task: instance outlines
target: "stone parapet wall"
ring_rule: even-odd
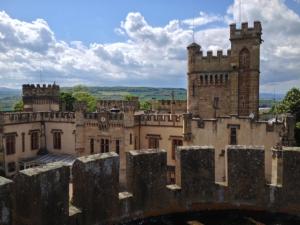
[[[282,212],[300,215],[300,148],[283,148],[281,154],[277,154],[276,157],[282,157],[282,184],[275,183],[269,184],[265,181],[264,166],[264,148],[254,146],[227,146],[225,153],[227,162],[227,180],[221,183],[215,181],[214,169],[215,165],[215,149],[211,146],[193,146],[189,147],[179,147],[176,151],[176,184],[166,185],[167,162],[166,157],[166,151],[153,149],[128,151],[127,156],[127,190],[119,190],[119,156],[115,153],[106,153],[78,158],[71,169],[73,180],[73,196],[69,203],[69,186],[70,172],[69,168],[61,164],[49,164],[44,167],[24,170],[11,181],[0,177],[0,224],[9,225],[51,225],[72,225],[117,224],[124,221],[179,212],[202,210],[241,209],[260,211]]]
[[[183,118],[181,114],[157,114],[144,114],[142,115],[136,115],[135,117],[135,121],[136,125],[137,123],[142,126],[167,126],[182,127],[183,125]]]
[[[4,113],[3,116],[3,121],[4,125],[9,124],[28,123],[45,121],[45,122],[49,121],[58,122],[74,122],[75,120],[75,113],[71,112],[14,112],[12,113]]]

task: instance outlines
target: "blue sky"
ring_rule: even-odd
[[[203,47],[204,51],[230,48],[228,37],[228,24],[239,20],[239,0],[174,0],[170,1],[154,0],[91,0],[87,1],[79,0],[53,0],[49,1],[33,0],[0,0],[0,86],[19,88],[22,83],[33,83],[40,82],[41,73],[43,82],[56,82],[64,86],[79,84],[105,86],[129,85],[133,86],[186,87],[186,45],[192,41],[192,21],[194,17],[196,41]],[[242,0],[242,21],[261,20],[263,25],[263,37],[265,41],[262,47],[261,66],[261,92],[279,92],[283,93],[293,86],[300,86],[300,0]]]

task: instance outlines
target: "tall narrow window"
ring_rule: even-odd
[[[203,76],[200,76],[200,83],[202,86],[203,82]]]
[[[109,139],[101,139],[101,153],[109,152]]]
[[[220,77],[220,82],[222,85],[223,81],[223,74],[221,74]]]
[[[219,106],[219,97],[214,97],[214,101],[213,106],[216,110]]]
[[[245,49],[242,49],[239,56],[239,60],[240,68],[244,69],[248,69],[250,66],[250,53],[248,49],[247,48],[243,48]]]
[[[61,149],[61,132],[56,131],[54,132],[53,133],[53,145],[54,149]]]
[[[23,131],[22,136],[22,152],[25,152],[25,134]]]
[[[182,146],[183,144],[182,140],[177,139],[173,139],[172,142],[172,159],[175,160],[175,153],[177,146]]]
[[[195,85],[193,81],[192,88],[192,96],[195,96]]]
[[[220,83],[218,81],[218,75],[215,75],[215,84],[216,84]]]
[[[225,77],[225,83],[229,82],[228,81],[228,74],[226,74]]]
[[[90,140],[90,153],[93,154],[94,154],[94,140],[92,137]]]
[[[31,132],[31,150],[37,150],[39,147],[39,132],[35,131],[36,132]]]
[[[131,142],[128,144],[132,145],[133,141],[132,133],[130,133],[130,138],[129,142]]]
[[[205,83],[207,86],[208,82],[208,75],[205,75]]]
[[[115,150],[118,155],[120,152],[120,140],[116,140],[116,147],[115,145],[116,149]]]
[[[16,135],[14,134],[10,134],[12,135],[8,135],[5,137],[6,141],[6,154],[8,155],[15,154],[16,140]]]
[[[235,127],[231,127],[230,130],[230,145],[237,145],[237,129]]]
[[[210,84],[213,84],[213,77],[214,76],[210,75]]]

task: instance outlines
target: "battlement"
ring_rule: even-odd
[[[104,111],[111,110],[130,111],[134,111],[139,109],[139,104],[138,97],[132,97],[135,99],[131,100],[99,100],[97,103],[97,111]]]
[[[257,21],[254,21],[254,23],[253,27],[248,27],[248,23],[246,22],[241,24],[241,28],[239,29],[237,29],[236,24],[231,24],[230,27],[230,40],[245,38],[261,38],[262,33],[262,29],[261,22]]]
[[[136,123],[140,122],[140,125],[149,126],[158,126],[156,125],[163,126],[175,126],[182,127],[183,120],[182,119],[182,115],[178,114],[144,114],[140,115],[135,115],[135,119]]]
[[[75,113],[71,112],[15,112],[11,113],[3,113],[3,120],[4,124],[10,124],[27,123],[45,121],[69,122],[74,122],[75,120]]]
[[[72,186],[70,186],[70,169],[62,163],[49,164],[39,168],[34,168],[22,171],[12,181],[5,178],[0,177],[0,224],[7,225],[15,224],[22,225],[72,225],[117,224],[130,220],[174,213],[206,210],[233,209],[260,211],[283,212],[300,216],[300,149],[288,149],[284,148],[273,158],[281,158],[276,162],[283,172],[275,176],[281,176],[281,185],[266,183],[265,176],[264,148],[252,146],[227,146],[225,150],[227,165],[225,169],[227,175],[225,183],[216,182],[215,175],[215,149],[211,146],[183,146],[176,149],[176,183],[167,185],[167,151],[158,149],[133,150],[126,153],[126,168],[127,186],[124,192],[119,192],[119,156],[114,152],[81,157],[76,160],[71,168],[72,180]],[[69,202],[69,193],[73,194]],[[68,189],[72,187],[73,193]]]
[[[40,84],[34,85],[36,84],[24,84],[22,87],[23,96],[59,96],[59,93],[60,87],[54,83],[55,84],[47,84],[49,85],[44,84],[41,86]]]

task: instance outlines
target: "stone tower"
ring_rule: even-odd
[[[232,114],[242,116],[248,116],[252,113],[256,118],[258,117],[259,97],[260,49],[262,30],[260,22],[254,22],[254,26],[248,29],[248,23],[242,23],[241,29],[237,29],[235,24],[230,25],[230,32],[231,50],[227,50],[227,54],[225,56],[222,50],[218,51],[216,56],[209,50],[205,57],[199,44],[193,43],[187,47],[188,53],[188,91],[187,95],[188,103],[187,110],[195,116],[206,118],[213,118],[219,116],[224,116]]]
[[[54,83],[53,85],[48,84],[50,85],[46,86],[44,83],[41,87],[38,83],[37,85],[31,84],[24,84],[22,87],[22,92],[23,96],[22,97],[24,105],[24,111],[32,112],[43,111],[59,111],[59,86]]]

